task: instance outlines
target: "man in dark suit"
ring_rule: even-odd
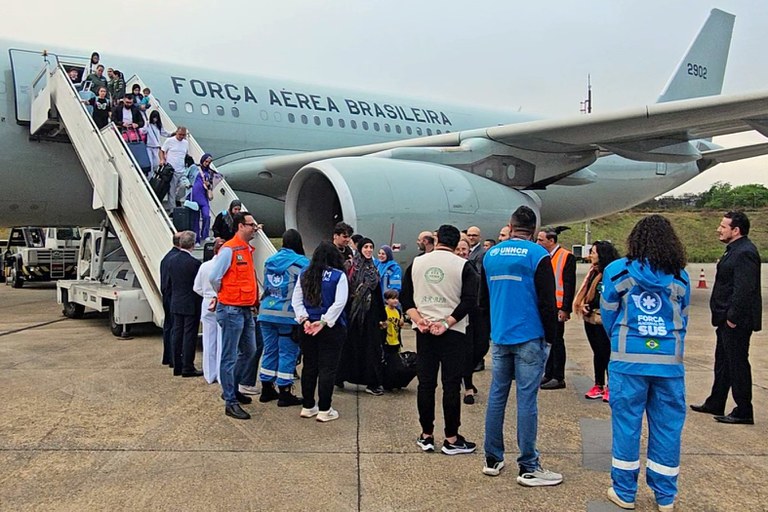
[[[565,324],[570,318],[576,285],[576,261],[574,255],[558,243],[558,234],[569,228],[561,226],[551,228],[546,228],[538,233],[536,242],[549,252],[556,284],[556,301],[558,312],[557,336],[552,344],[541,385],[541,389],[548,390],[565,388],[566,347],[564,338]]]
[[[195,234],[191,231],[183,231],[180,235],[180,250],[170,263],[168,272],[171,286],[171,312],[173,316],[173,349],[174,375],[180,375],[184,377],[193,377],[202,376],[204,372],[197,370],[194,366],[194,362],[198,328],[200,319],[202,297],[194,292],[194,281],[201,262],[191,254],[195,241]]]
[[[466,234],[469,239],[470,251],[467,259],[472,262],[478,272],[481,272],[482,268],[483,258],[485,255],[485,251],[480,229],[476,226],[472,226],[467,229]]]
[[[714,381],[710,395],[702,405],[691,405],[691,409],[697,412],[714,414],[716,421],[729,424],[753,424],[752,389],[751,367],[748,358],[751,333],[760,330],[762,309],[761,292],[761,263],[760,256],[755,246],[748,237],[750,221],[742,211],[732,211],[725,214],[717,230],[721,242],[727,244],[725,252],[718,262],[715,282],[710,299],[712,325],[716,327],[716,346],[714,370]],[[737,405],[728,415],[724,415],[729,389]]]
[[[161,291],[163,302],[164,317],[163,330],[163,347],[162,364],[173,368],[173,351],[172,338],[173,316],[171,312],[171,285],[169,271],[169,267],[173,258],[179,253],[179,232],[173,234],[173,246],[169,252],[161,259],[160,268]]]

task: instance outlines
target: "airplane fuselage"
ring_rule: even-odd
[[[519,113],[437,103],[306,84],[284,80],[114,56],[105,63],[124,72],[126,79],[138,74],[176,124],[187,126],[204,149],[214,155],[216,164],[252,212],[270,228],[270,234],[277,235],[284,229],[282,206],[291,176],[251,172],[237,168],[236,163],[276,155],[362,145],[534,120],[532,116]],[[2,55],[0,89],[0,165],[3,185],[0,194],[0,224],[85,225],[97,223],[102,216],[91,208],[92,190],[72,147],[66,143],[33,139],[23,116],[23,81],[30,81],[43,65],[42,48],[28,43],[0,42]],[[669,164],[641,163],[614,156],[601,158],[589,167],[593,178],[580,184],[556,184],[529,193],[541,203],[542,223],[561,223],[591,218],[619,211],[677,187],[698,174],[696,164]],[[10,49],[25,49],[26,66],[10,66]],[[66,57],[69,62],[87,63],[87,57]],[[87,52],[62,51],[58,55],[83,55]]]

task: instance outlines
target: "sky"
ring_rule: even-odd
[[[715,3],[698,0],[611,0],[516,2],[505,0],[462,2],[451,0],[332,0],[228,1],[216,3],[198,0],[134,1],[102,4],[81,0],[60,1],[28,0],[4,3],[2,37],[99,51],[107,64],[110,53],[142,55],[152,59],[359,89],[466,104],[512,109],[553,118],[579,115],[580,101],[586,97],[587,75],[591,75],[594,111],[603,113],[654,102],[713,7],[737,15],[723,93],[732,94],[768,89],[768,70],[765,53],[768,43],[768,2],[761,0],[721,0]],[[716,182],[768,184],[768,156],[715,167],[673,192],[702,192]],[[765,141],[763,136],[734,136],[714,140],[729,147]]]

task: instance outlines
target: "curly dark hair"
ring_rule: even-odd
[[[593,246],[598,256],[598,262],[597,266],[600,273],[604,272],[606,266],[620,257],[620,256],[614,245],[611,242],[599,240],[594,242]]]
[[[685,249],[668,219],[660,215],[653,214],[642,219],[635,225],[627,239],[627,259],[631,261],[636,260],[642,263],[646,262],[655,270],[660,270],[669,274],[677,274],[685,267],[687,262]]]
[[[301,288],[305,303],[315,307],[321,305],[322,297],[322,291],[321,289],[323,274],[327,269],[337,269],[343,271],[344,263],[341,255],[338,249],[330,242],[323,241],[318,246],[314,252],[311,261],[305,272],[300,276]]]

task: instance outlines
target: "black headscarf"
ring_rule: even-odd
[[[351,276],[350,283],[350,289],[352,296],[352,301],[350,311],[350,319],[353,324],[358,323],[362,323],[371,306],[372,294],[376,289],[379,284],[380,277],[375,264],[372,258],[365,258],[362,253],[362,249],[366,244],[370,244],[375,247],[371,239],[364,237],[358,242],[358,251],[354,257],[354,269]]]

